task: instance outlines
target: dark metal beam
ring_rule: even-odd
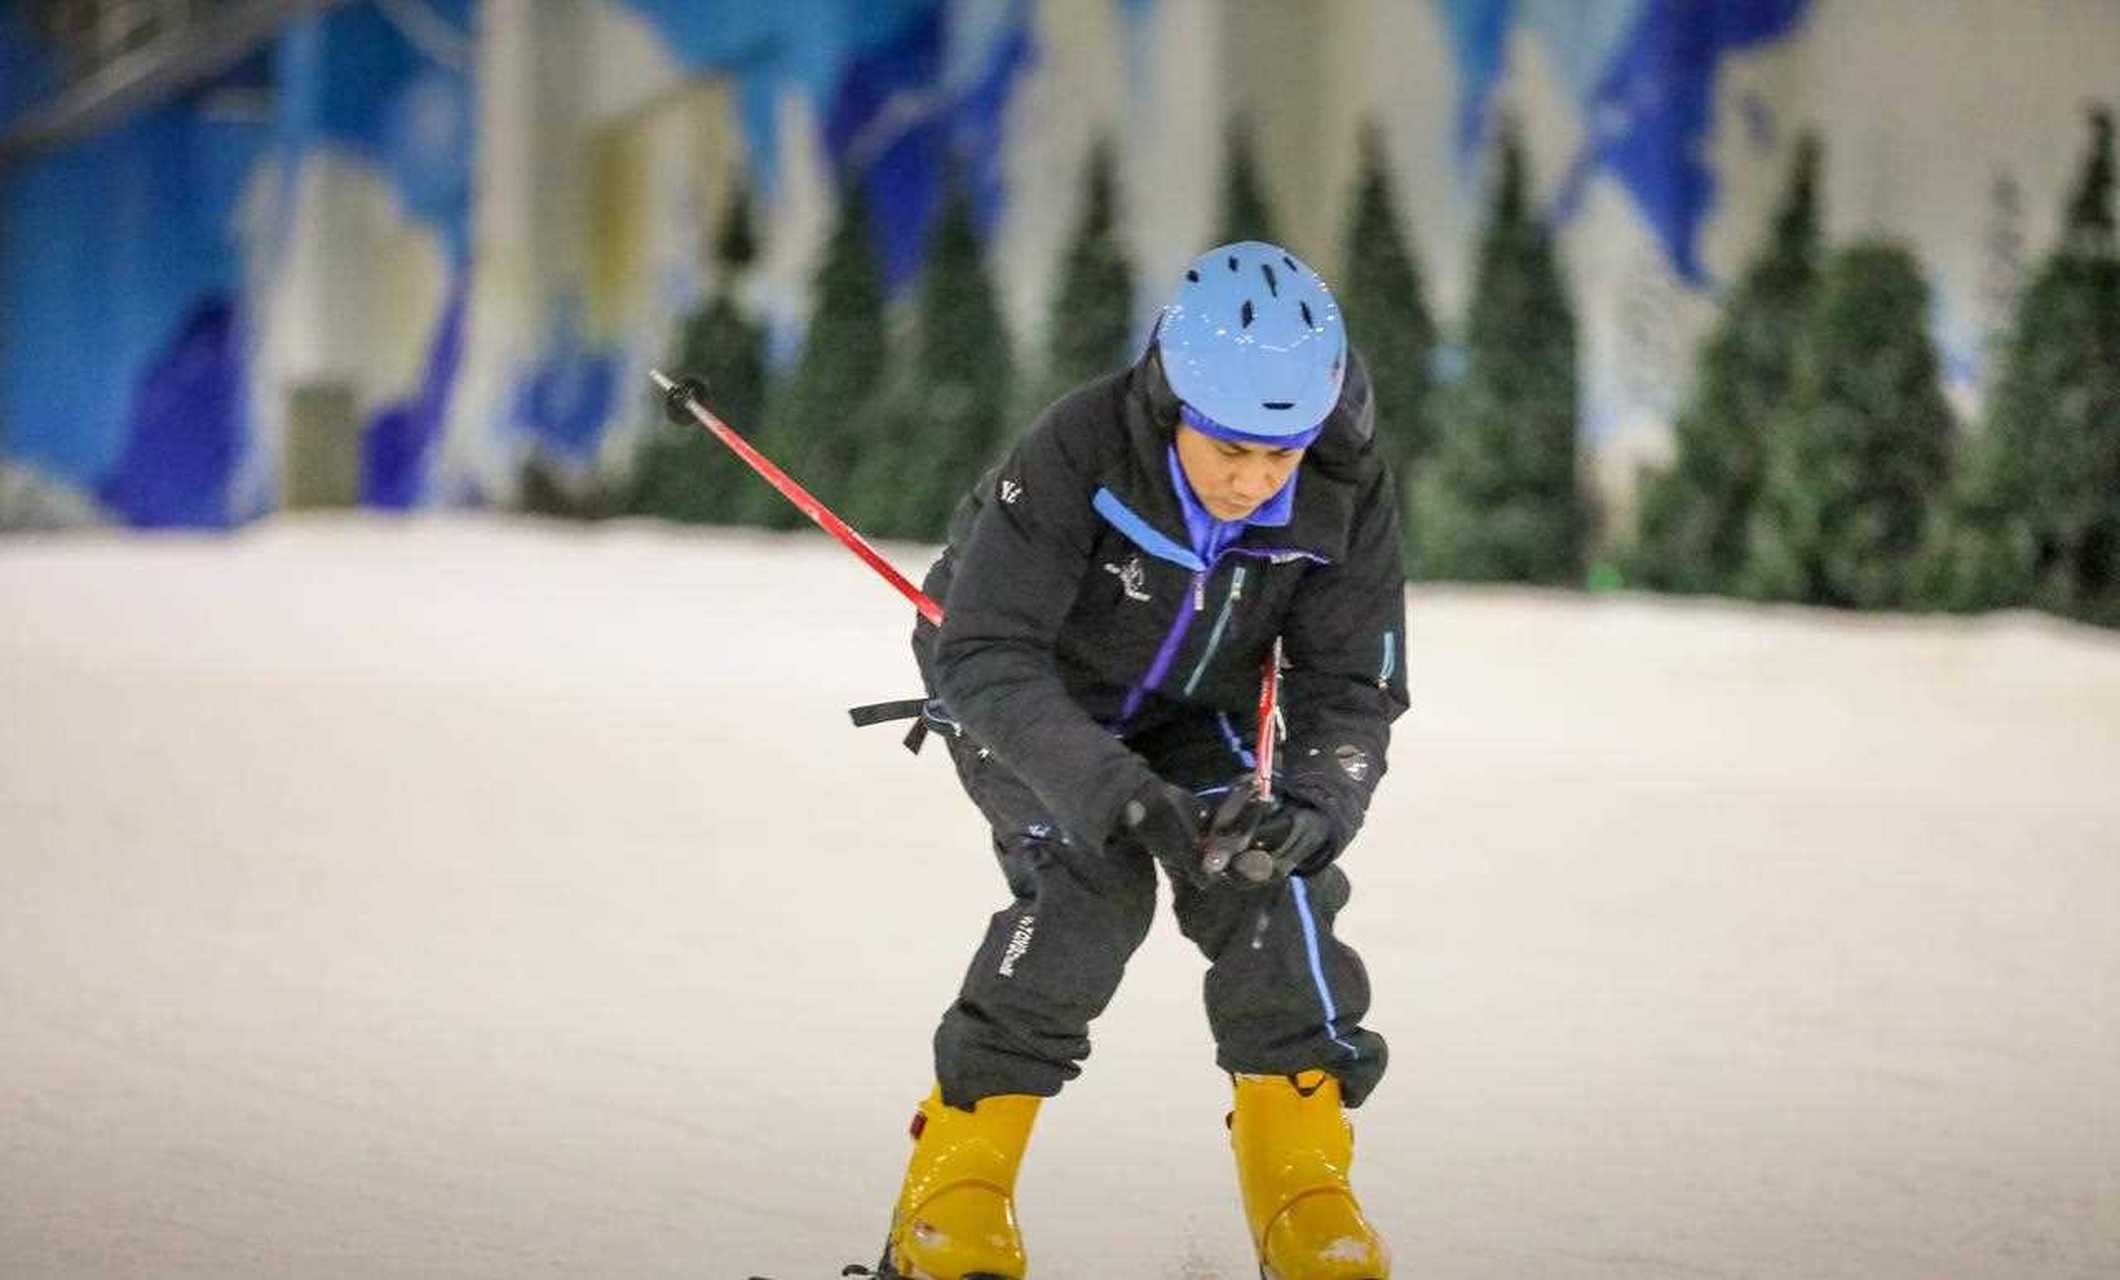
[[[54,100],[23,115],[0,141],[0,167],[38,150],[89,135],[134,112],[163,101],[228,69],[257,48],[290,19],[331,9],[344,0],[231,0],[217,5],[193,6],[193,20],[160,30],[134,47],[113,57],[65,88]]]

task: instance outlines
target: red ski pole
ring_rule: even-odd
[[[1258,708],[1258,729],[1255,756],[1255,785],[1259,800],[1270,803],[1272,799],[1272,770],[1275,751],[1278,707],[1278,675],[1281,657],[1281,641],[1277,638],[1263,663],[1262,684]]]
[[[900,573],[858,533],[704,406],[705,384],[696,378],[672,379],[659,370],[650,369],[650,377],[664,394],[665,411],[672,421],[681,425],[688,416],[706,429],[798,508],[803,514],[853,552],[907,598],[930,623],[939,626],[944,615],[940,606]]]
[[[1278,637],[1262,663],[1253,779],[1247,796],[1242,786],[1233,787],[1213,816],[1203,855],[1203,868],[1211,875],[1230,869],[1242,880],[1257,884],[1271,880],[1275,870],[1272,855],[1252,843],[1258,827],[1270,811],[1273,801],[1272,773],[1278,726],[1278,689],[1282,645]],[[1255,942],[1267,927],[1267,911],[1261,910],[1254,935]]]

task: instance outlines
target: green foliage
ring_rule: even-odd
[[[1913,255],[1894,245],[1868,242],[1836,253],[1826,267],[1818,297],[1800,333],[1790,400],[1769,429],[1763,485],[1751,530],[1745,589],[1761,598],[1861,608],[1900,607],[1914,599],[1930,505],[1948,479],[1954,424],[1940,385],[1938,359],[1927,332],[1928,290]]]
[[[2093,142],[2066,215],[2061,243],[2024,294],[1987,407],[1985,429],[1972,449],[1952,518],[1937,525],[1925,584],[1930,603],[1961,610],[2029,604],[2113,625],[2120,624],[2120,258],[2115,248],[2113,127],[2108,112],[2092,113]]]
[[[1641,494],[1639,538],[1630,576],[1643,586],[1683,592],[1728,592],[1736,590],[1744,574],[1749,526],[1760,486],[1767,431],[1791,391],[1798,334],[1817,287],[1821,240],[1817,188],[1820,148],[1815,135],[1802,138],[1768,244],[1728,296],[1719,324],[1700,350],[1690,397],[1675,425],[1676,455],[1669,470],[1646,477]]]
[[[1421,270],[1402,230],[1380,129],[1373,122],[1364,129],[1357,186],[1346,231],[1347,259],[1337,300],[1352,344],[1364,355],[1377,404],[1377,439],[1403,492],[1434,439],[1430,399],[1436,330],[1424,298]],[[1411,519],[1402,519],[1402,527],[1411,532]]]
[[[1221,235],[1218,244],[1252,239],[1280,244],[1274,216],[1257,168],[1252,130],[1247,119],[1234,115],[1225,126],[1225,159]]]
[[[540,450],[534,449],[522,464],[518,477],[517,507],[524,513],[548,518],[587,522],[601,521],[618,513],[619,501],[593,469],[572,467],[555,460]]]
[[[2026,518],[2006,511],[1980,495],[1978,483],[1967,483],[1952,504],[1934,514],[1922,557],[1917,566],[1912,598],[1918,605],[1960,612],[1976,612],[2026,604],[2037,589],[2038,541]],[[1980,465],[1977,457],[1968,471]]]
[[[1093,147],[1085,174],[1086,189],[1079,222],[1062,264],[1047,323],[1047,355],[1045,373],[1030,411],[1035,412],[1083,382],[1122,367],[1128,360],[1133,318],[1134,273],[1118,235],[1113,152],[1108,139],[1100,139]]]
[[[1512,128],[1503,132],[1492,212],[1479,251],[1462,380],[1443,394],[1436,445],[1414,484],[1414,575],[1427,578],[1575,585],[1581,578],[1587,518],[1577,479],[1576,329],[1550,238],[1528,207],[1523,146]]]
[[[1001,450],[1013,379],[1013,360],[998,294],[987,272],[968,188],[953,176],[929,242],[918,295],[912,358],[887,389],[851,491],[858,526],[878,536],[941,540],[954,506]]]
[[[2077,189],[2071,200],[2065,223],[2068,252],[2081,255],[2112,255],[2116,236],[2114,127],[2110,109],[2100,106],[2089,111],[2093,139]]]
[[[715,241],[714,258],[728,276],[740,274],[754,264],[758,255],[757,236],[751,210],[751,201],[748,181],[740,175],[736,181]]]
[[[757,256],[747,193],[740,185],[733,194],[715,242],[721,275],[714,297],[685,320],[667,369],[674,376],[696,376],[706,381],[708,407],[739,433],[755,432],[761,425],[766,386],[764,329],[744,317],[734,301],[740,271]],[[695,524],[739,523],[764,484],[728,449],[696,424],[669,422],[657,395],[648,397],[649,422],[635,465],[633,482],[623,505],[627,513]]]
[[[839,217],[814,282],[815,302],[804,344],[793,371],[769,401],[758,447],[770,458],[834,509],[847,491],[858,459],[867,451],[856,429],[882,382],[886,365],[885,287],[881,262],[873,243],[866,202],[857,176],[842,179]],[[752,522],[790,529],[803,524],[803,516],[768,484],[752,482],[748,510]]]

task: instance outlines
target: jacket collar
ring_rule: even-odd
[[[1191,549],[1212,562],[1250,526],[1282,527],[1289,524],[1300,472],[1290,474],[1280,489],[1245,517],[1226,521],[1217,517],[1201,502],[1186,473],[1176,445],[1165,446],[1166,470],[1179,501]]]

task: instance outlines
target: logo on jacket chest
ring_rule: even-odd
[[[1102,566],[1105,571],[1114,575],[1119,579],[1123,591],[1127,598],[1142,602],[1150,601],[1151,597],[1146,588],[1146,575],[1144,566],[1139,556],[1135,555],[1123,565],[1107,562]]]

